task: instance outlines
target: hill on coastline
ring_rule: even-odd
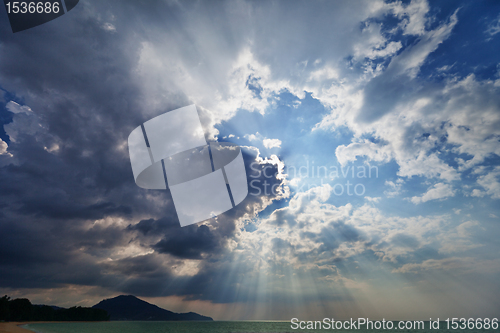
[[[55,306],[39,305],[33,305],[29,300],[24,298],[12,299],[6,295],[0,298],[0,321],[84,321],[106,321],[110,319],[107,312],[101,309],[76,306],[68,308],[63,308]]]
[[[92,308],[106,310],[111,320],[120,321],[120,320],[137,321],[212,321],[213,319],[193,312],[185,313],[175,313],[156,306],[131,295],[121,295],[110,299],[106,299],[93,306]]]

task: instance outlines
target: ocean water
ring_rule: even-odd
[[[498,333],[500,329],[456,329],[458,330],[447,329],[445,322],[441,322],[439,329],[429,329],[429,322],[425,322],[425,327],[422,329],[406,329],[402,330],[395,328],[390,330],[386,329],[366,329],[366,328],[354,330],[336,329],[292,329],[289,321],[283,322],[231,321],[195,322],[165,322],[159,321],[139,322],[135,321],[125,322],[116,322],[58,323],[39,323],[25,325],[22,327],[40,333],[171,333],[218,333],[283,332],[295,333],[299,332],[316,333],[323,332],[348,333],[349,331],[363,333],[477,333],[486,333],[493,332]]]

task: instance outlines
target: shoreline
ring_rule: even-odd
[[[0,322],[0,333],[26,333],[30,332],[33,333],[33,331],[21,327],[19,326],[24,325],[32,323],[44,323],[42,322]],[[50,322],[45,322],[48,323],[52,323]]]
[[[67,323],[70,321],[29,321],[25,322],[0,322],[0,333],[33,333],[33,331],[20,327],[23,325],[32,324],[53,323]]]

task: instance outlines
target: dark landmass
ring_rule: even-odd
[[[39,306],[38,307],[48,306],[55,310],[64,309],[65,309],[65,308],[52,305],[36,304],[34,304],[35,307]]]
[[[110,320],[137,321],[213,321],[213,319],[209,317],[203,316],[193,312],[185,313],[176,313],[166,310],[142,300],[132,295],[123,295],[113,298],[104,300],[93,306],[92,308],[105,310],[110,316]]]
[[[105,321],[109,320],[109,316],[105,310],[95,308],[81,307],[72,307],[68,309],[53,306],[41,305],[34,305],[27,299],[23,298],[11,300],[8,296],[0,297],[0,321],[14,321],[18,322],[31,321]]]

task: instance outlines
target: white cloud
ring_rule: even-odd
[[[449,23],[440,26],[433,30],[427,31],[423,33],[420,41],[414,45],[405,49],[401,54],[393,58],[386,71],[392,75],[398,75],[406,73],[411,77],[414,78],[418,72],[420,67],[424,62],[428,55],[436,50],[441,43],[448,38],[452,30],[458,21],[457,18],[457,11],[451,17]],[[420,2],[425,2],[425,0]]]
[[[256,134],[248,134],[244,135],[244,138],[248,139],[250,141],[254,141],[258,140],[263,137],[262,136],[259,132],[254,133]]]
[[[21,113],[32,113],[32,112],[31,108],[25,105],[21,106],[21,105],[13,101],[9,101],[6,105],[7,110],[16,114]]]
[[[422,34],[420,41],[404,50],[401,54],[393,57],[387,69],[378,68],[357,81],[345,81],[341,83],[332,84],[326,89],[314,91],[316,97],[325,105],[332,108],[332,113],[324,117],[314,128],[334,129],[341,126],[346,126],[354,132],[353,143],[339,146],[336,151],[337,158],[341,164],[353,161],[359,156],[365,156],[370,160],[386,163],[394,159],[400,166],[398,175],[403,177],[422,176],[430,178],[437,177],[448,181],[460,179],[456,170],[441,159],[436,153],[432,151],[446,131],[441,129],[442,123],[455,114],[451,112],[430,112],[435,102],[443,97],[435,92],[427,92],[399,101],[395,96],[408,93],[405,89],[416,90],[419,85],[419,80],[413,80],[428,56],[432,52],[449,36],[457,21],[456,13],[451,17],[449,22]],[[376,143],[360,138],[366,133],[378,139]],[[419,1],[415,6],[423,6],[421,13],[427,12],[427,3]],[[427,132],[432,134],[425,139],[421,136]],[[446,87],[442,93],[446,95]],[[388,88],[391,93],[387,95]]]
[[[483,162],[485,158],[493,154],[500,155],[500,145],[498,145],[498,139],[500,136],[500,114],[498,111],[500,108],[500,87],[496,86],[494,81],[477,81],[474,75],[470,75],[464,79],[459,81],[450,81],[446,86],[442,93],[448,97],[443,101],[436,100],[445,107],[442,112],[442,116],[437,119],[449,122],[449,124],[445,129],[449,142],[457,147],[453,150],[457,153],[466,154],[473,158],[466,160],[458,159],[460,166],[460,170],[465,170],[473,167],[478,164]]]
[[[483,244],[473,242],[471,237],[478,229],[485,230],[478,221],[468,221],[459,225],[455,228],[450,230],[441,236],[441,247],[439,250],[440,253],[446,254],[463,252],[465,251],[483,246]]]
[[[363,58],[374,59],[380,57],[385,57],[393,54],[399,50],[402,46],[400,42],[387,42],[386,38],[381,34],[381,24],[375,23],[369,23],[363,28],[362,32],[364,39],[358,43],[353,46],[353,53],[354,59],[363,61]]]
[[[103,27],[103,29],[109,32],[116,32],[116,27],[112,24],[108,22],[109,23],[104,23],[102,27]]]
[[[11,155],[7,152],[8,144],[1,139],[0,140],[0,155],[9,155],[7,154]]]
[[[458,180],[461,178],[455,169],[442,161],[436,153],[426,154],[428,153],[422,150],[417,155],[402,160],[402,158],[398,160],[400,167],[398,174],[400,176],[405,176],[409,178],[416,175],[419,176],[423,176],[429,178],[440,178],[447,181]]]
[[[483,197],[487,194],[486,193],[478,189],[474,189],[471,194],[472,197]]]
[[[265,148],[269,149],[274,148],[281,148],[282,141],[278,139],[271,139],[265,138],[258,132],[254,133],[256,134],[248,134],[244,135],[244,138],[248,139],[250,141],[258,141],[262,140],[262,142]]]
[[[270,76],[270,67],[256,60],[250,48],[247,47],[241,50],[231,58],[228,53],[221,58],[214,57],[205,59],[199,70],[193,70],[192,65],[171,49],[170,43],[155,44],[148,42],[144,42],[138,66],[138,78],[142,83],[142,93],[145,98],[144,105],[148,113],[157,113],[173,100],[179,100],[179,104],[195,103],[199,108],[204,126],[211,135],[216,135],[217,131],[213,125],[233,117],[239,109],[258,112],[264,114],[269,104],[268,100],[276,91],[281,89],[282,85],[273,82]],[[255,85],[259,85],[261,94],[257,95],[248,86],[249,79],[253,79]],[[211,54],[210,46],[203,42],[199,41],[200,52]],[[171,92],[167,95],[165,91]]]
[[[404,266],[416,251],[429,247],[434,248],[443,255],[463,252],[481,246],[472,241],[472,236],[480,226],[477,221],[470,221],[457,225],[452,224],[451,215],[443,215],[406,217],[388,216],[368,203],[356,209],[350,204],[338,207],[327,202],[333,190],[331,186],[325,185],[296,194],[291,198],[288,206],[276,210],[267,218],[261,220],[256,232],[241,234],[240,244],[244,247],[247,242],[258,244],[263,252],[255,252],[257,257],[273,258],[271,246],[265,244],[275,238],[279,238],[289,245],[293,252],[287,252],[286,258],[296,269],[316,266],[317,262],[325,264],[330,260],[342,259],[346,263],[348,258],[369,251],[376,254],[381,261],[388,261],[401,266],[401,270],[407,270],[409,266]],[[372,202],[378,202],[378,198],[373,198]]]
[[[442,199],[456,195],[451,185],[442,183],[437,183],[428,189],[426,193],[419,197],[415,196],[411,198],[411,202],[415,204],[426,202],[431,200]]]
[[[282,141],[278,139],[264,139],[263,142],[264,147],[269,148],[267,149],[276,148],[281,148]]]
[[[367,56],[368,58],[373,59],[380,57],[385,57],[394,55],[394,54],[402,48],[402,44],[398,41],[399,42],[391,42],[387,44],[384,48],[376,50],[372,50]]]
[[[485,33],[491,36],[493,36],[499,33],[500,33],[500,14],[494,21],[489,24],[487,29],[486,29]]]
[[[385,185],[390,187],[390,189],[385,191],[384,190],[384,195],[385,195],[389,198],[399,196],[402,192],[402,185],[404,184],[404,180],[400,178],[396,180],[396,182],[391,181],[387,181],[386,180]]]
[[[395,6],[378,0],[353,3],[324,3],[325,8],[313,7],[301,3],[291,9],[283,3],[271,4],[261,3],[230,2],[220,11],[222,26],[212,24],[202,6],[187,13],[180,22],[179,33],[170,33],[171,29],[164,28],[148,31],[148,38],[143,41],[138,64],[135,72],[145,112],[153,116],[165,109],[193,103],[201,107],[204,124],[212,136],[218,133],[213,125],[232,118],[240,108],[264,114],[272,103],[276,94],[285,89],[300,98],[305,98],[305,91],[313,92],[317,97],[316,91],[325,89],[342,78],[346,71],[343,59],[355,53],[356,45],[370,45],[368,49],[359,51],[360,55],[371,58],[391,56],[401,48],[401,41],[388,41],[378,25],[373,23],[361,31],[359,27],[360,22],[369,22],[371,18],[380,17],[393,12]],[[416,21],[413,9],[400,9],[412,22]],[[308,59],[302,50],[313,50],[317,55],[312,59]],[[317,35],[319,30],[321,43],[309,36]],[[313,27],[310,23],[311,19],[316,23]],[[290,47],[300,43],[301,47]],[[339,31],[335,35],[329,31]]]
[[[389,145],[382,145],[376,144],[367,140],[363,140],[365,141],[351,143],[347,146],[343,145],[340,145],[337,147],[335,152],[337,159],[342,166],[344,166],[349,162],[354,162],[358,156],[365,156],[369,159],[373,161],[382,162],[389,162],[392,158],[392,152]]]
[[[406,33],[420,35],[420,41],[392,58],[390,65],[386,69],[378,68],[355,81],[341,78],[327,86],[313,90],[314,96],[333,111],[314,127],[332,130],[345,125],[355,133],[351,144],[340,145],[336,150],[337,159],[343,165],[356,160],[361,155],[369,160],[384,163],[394,160],[399,166],[398,175],[402,177],[422,176],[428,178],[436,178],[449,182],[460,179],[462,172],[483,163],[487,157],[500,154],[500,146],[498,142],[500,135],[500,81],[485,80],[480,81],[472,74],[462,79],[452,76],[431,90],[424,90],[425,82],[416,77],[429,54],[436,50],[442,42],[448,38],[458,21],[456,11],[450,18],[449,22],[431,30],[425,30],[425,21],[434,19],[427,15],[428,5],[421,0],[408,6],[417,6],[413,9],[394,3],[394,13],[400,17],[412,16],[415,22],[421,22],[413,26],[406,24]],[[496,188],[497,181],[492,175],[479,177],[478,182],[486,191],[473,190],[472,196],[492,195],[496,199],[500,190]],[[456,158],[458,168],[451,166],[444,158],[442,152],[449,152],[462,155]],[[362,138],[365,134],[376,138],[376,143]],[[387,89],[395,89],[387,99],[383,97]],[[393,96],[405,94],[407,98],[399,100]],[[491,181],[487,184],[485,178]],[[420,201],[417,196],[414,201]]]
[[[414,263],[406,264],[392,271],[396,273],[419,273],[427,271],[454,271],[454,273],[462,273],[460,274],[472,273],[476,276],[479,271],[486,273],[487,272],[496,273],[499,271],[500,263],[500,259],[483,259],[483,260],[471,257],[449,257],[451,258],[439,259],[430,259],[426,260],[421,263]]]
[[[492,171],[485,175],[479,177],[478,182],[479,186],[480,185],[485,189],[487,194],[492,196],[492,198],[496,199],[500,199],[500,166],[496,166]],[[472,196],[479,196],[480,191],[476,192],[474,189]]]
[[[365,196],[364,199],[370,202],[376,203],[380,202],[381,198],[382,197],[373,197]]]
[[[429,10],[428,2],[424,0],[419,0],[417,1],[412,1],[406,5],[396,2],[392,4],[394,13],[402,20],[398,27],[403,29],[403,34],[408,35],[423,35],[425,32],[425,26],[427,22],[426,16]]]
[[[337,70],[330,65],[327,65],[323,67],[312,71],[309,76],[308,81],[321,81],[328,80],[337,79],[339,78],[339,74]]]
[[[453,258],[437,259],[430,259],[426,260],[421,263],[412,263],[406,264],[399,268],[392,271],[398,273],[417,273],[423,271],[450,270],[465,269],[474,267],[476,261],[474,258],[466,257],[468,258],[452,257]]]
[[[21,134],[34,135],[38,134],[43,136],[46,132],[43,128],[40,119],[29,107],[25,106],[20,106],[16,103],[11,102],[14,104],[10,104],[6,105],[11,109],[16,111],[12,122],[4,125],[5,132],[9,137],[11,142],[16,142]]]

